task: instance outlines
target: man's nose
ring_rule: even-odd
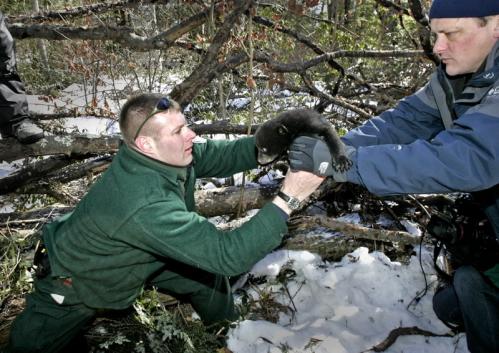
[[[433,48],[434,53],[438,55],[441,55],[447,48],[447,41],[443,35],[437,35],[436,38]]]
[[[187,139],[190,140],[194,139],[196,137],[196,133],[191,129],[192,128],[186,127],[187,131]]]

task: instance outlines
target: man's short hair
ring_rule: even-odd
[[[164,95],[156,93],[143,93],[131,97],[123,106],[120,113],[119,124],[123,140],[128,145],[134,145],[135,135],[142,124],[152,113],[161,99]],[[141,128],[141,134],[154,137],[158,130],[148,122]],[[178,103],[168,97],[171,105],[165,112],[179,112],[181,109]]]
[[[482,27],[486,26],[488,22],[494,18],[494,16],[488,16],[486,17],[481,17],[477,18],[478,24],[479,22],[480,27]]]

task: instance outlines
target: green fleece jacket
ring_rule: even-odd
[[[194,210],[194,185],[197,177],[226,177],[238,172],[256,167],[255,146],[253,136],[232,141],[211,141],[195,144],[193,150],[194,161],[191,167],[181,168],[170,166],[147,157],[124,145],[120,148],[111,165],[80,202],[73,212],[44,227],[44,239],[48,251],[53,276],[73,278],[73,286],[83,303],[92,308],[119,309],[129,307],[140,293],[148,278],[165,266],[164,259],[172,259],[212,273],[230,276],[248,271],[255,263],[280,244],[282,237],[287,231],[285,220],[277,206],[271,203],[262,208],[252,219],[236,230],[222,232]]]

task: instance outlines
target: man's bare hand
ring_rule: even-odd
[[[325,178],[324,177],[320,177],[312,173],[304,171],[293,171],[289,170],[284,180],[281,190],[285,195],[296,198],[301,202],[310,196],[319,186]],[[284,200],[277,196],[272,202],[289,214],[292,211]]]

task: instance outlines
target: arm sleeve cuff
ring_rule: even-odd
[[[286,212],[281,209],[282,208],[277,207],[279,210],[279,212],[284,221],[287,222],[289,218],[289,216]]]

